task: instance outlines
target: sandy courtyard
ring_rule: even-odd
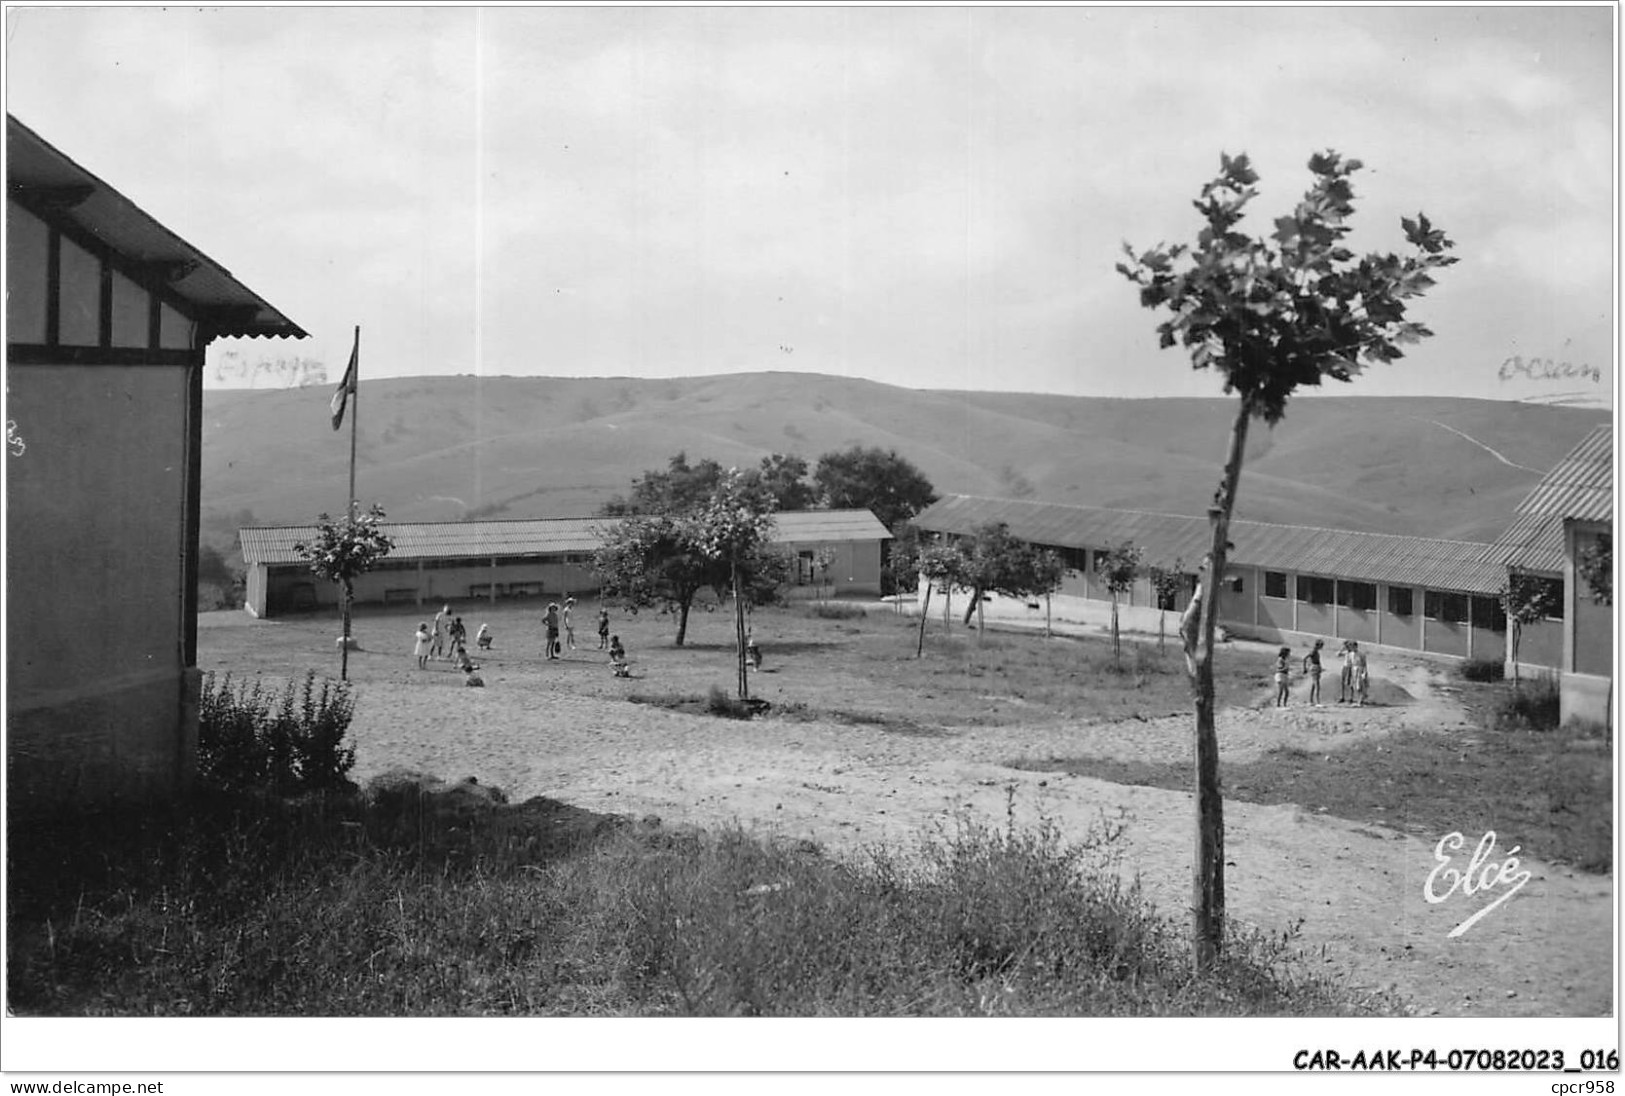
[[[540,794],[591,810],[699,824],[733,822],[841,850],[879,841],[902,846],[965,815],[1002,826],[1012,790],[1018,821],[1052,820],[1067,836],[1081,836],[1102,816],[1124,815],[1123,864],[1163,913],[1182,920],[1189,901],[1194,825],[1190,794],[1008,767],[1012,759],[1086,755],[1155,760],[1190,758],[1190,716],[1110,723],[1045,721],[900,733],[896,727],[771,717],[746,723],[678,713],[624,700],[651,682],[613,679],[585,627],[577,651],[552,664],[515,642],[501,643],[483,662],[484,689],[467,689],[445,663],[419,672],[405,653],[374,654],[389,643],[357,626],[365,652],[352,656],[357,703],[353,732],[358,780],[398,767],[498,785],[516,802]],[[1275,934],[1301,921],[1300,945],[1359,987],[1398,990],[1422,1016],[1594,1016],[1612,1013],[1613,880],[1518,855],[1530,877],[1520,890],[1453,939],[1450,930],[1513,887],[1508,884],[1430,902],[1425,895],[1439,837],[1358,824],[1317,813],[1313,803],[1268,807],[1226,800],[1227,905],[1230,917]],[[1325,752],[1406,726],[1467,735],[1464,713],[1440,689],[1439,667],[1415,659],[1385,667],[1389,680],[1416,699],[1403,707],[1226,709],[1218,722],[1223,763],[1248,759],[1278,744]],[[242,650],[277,648],[329,624],[252,622],[236,614],[211,614],[200,634],[200,666],[241,673]],[[788,659],[754,677],[757,696],[791,695],[800,663]],[[1482,833],[1468,833],[1451,866],[1464,870]],[[398,616],[370,627],[409,633],[413,624]],[[718,650],[715,680],[727,682],[727,653]]]

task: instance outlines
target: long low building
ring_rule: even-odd
[[[604,541],[600,531],[616,518],[540,518],[521,520],[432,523],[384,523],[382,528],[395,547],[379,565],[354,583],[357,602],[427,605],[437,602],[536,597],[597,591],[592,559]],[[881,593],[881,545],[891,534],[869,510],[787,511],[777,514],[775,543],[795,554],[794,584],[809,591],[819,588],[836,596]],[[294,546],[313,540],[318,531],[313,525],[240,528],[239,539],[247,572],[245,610],[261,617],[338,605],[338,588],[313,576]]]
[[[1464,658],[1504,660],[1507,654],[1507,621],[1498,597],[1507,573],[1492,544],[1235,520],[1231,525],[1232,548],[1219,600],[1220,622],[1233,634],[1268,640],[1354,639],[1360,642]],[[1210,545],[1211,528],[1207,518],[968,496],[950,496],[916,516],[913,523],[925,532],[964,537],[990,524],[1003,524],[1018,539],[1057,551],[1069,569],[1053,605],[1064,618],[1068,599],[1110,600],[1100,570],[1108,551],[1129,541],[1144,552],[1143,562],[1182,574],[1182,591],[1160,604],[1149,578],[1141,575],[1121,605],[1182,610],[1194,587],[1198,567]],[[1520,641],[1520,663],[1557,668],[1564,654],[1564,629],[1559,618],[1525,626]]]

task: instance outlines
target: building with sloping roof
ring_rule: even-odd
[[[1230,525],[1231,552],[1219,602],[1221,623],[1234,634],[1272,640],[1331,638],[1462,657],[1501,659],[1505,656],[1506,622],[1497,598],[1506,572],[1484,543],[1237,521]],[[1064,616],[1068,598],[1109,599],[1098,571],[1108,551],[1130,540],[1144,552],[1144,563],[1183,574],[1183,592],[1160,605],[1148,577],[1140,578],[1124,600],[1128,608],[1182,609],[1193,589],[1198,568],[1209,547],[1211,531],[1208,518],[1015,500],[949,495],[916,516],[913,524],[928,532],[961,537],[991,523],[1002,523],[1019,539],[1056,550],[1070,570],[1051,608]]]
[[[616,518],[541,518],[512,520],[430,523],[381,523],[395,548],[375,569],[355,581],[355,597],[361,602],[410,604],[550,596],[598,589],[591,559],[604,542],[600,530]],[[775,542],[796,555],[798,587],[816,583],[839,594],[879,594],[881,545],[890,535],[869,510],[834,510],[777,513]],[[294,547],[317,536],[315,526],[245,527],[238,532],[247,575],[245,609],[256,616],[268,616],[338,604],[336,587],[316,581]]]
[[[1541,627],[1542,648],[1531,654],[1528,635],[1519,643],[1518,661],[1559,670],[1564,720],[1577,716],[1609,722],[1614,667],[1612,602],[1599,603],[1580,572],[1579,561],[1604,544],[1611,554],[1614,508],[1612,424],[1603,424],[1592,431],[1545,476],[1517,508],[1518,517],[1493,546],[1491,558],[1510,569],[1548,577],[1563,584],[1562,617]]]
[[[8,114],[6,280],[8,420],[7,519],[7,734],[10,810],[31,813],[158,798],[186,785],[194,770],[200,676],[195,665],[202,390],[206,346],[217,337],[304,337],[302,330],[222,267]]]

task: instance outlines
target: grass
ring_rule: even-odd
[[[1470,735],[1407,730],[1324,754],[1278,746],[1256,761],[1224,764],[1221,773],[1225,798],[1266,805],[1293,803],[1337,817],[1432,835],[1458,831],[1475,836],[1494,829],[1504,846],[1521,845],[1528,855],[1594,873],[1611,873],[1613,862],[1611,750],[1593,725],[1546,733],[1498,728],[1489,718],[1499,701],[1481,695],[1476,706],[1482,725]],[[1070,772],[1122,784],[1189,790],[1190,766],[1090,758],[1019,759],[1014,767]]]
[[[10,911],[8,1004],[20,1015],[596,1016],[1367,1015],[1395,1010],[1391,999],[1355,995],[1308,971],[1292,934],[1234,933],[1221,966],[1207,978],[1191,977],[1184,931],[1162,920],[1109,870],[1116,833],[1104,823],[1073,844],[1045,825],[1029,831],[962,824],[926,838],[906,856],[885,849],[837,860],[811,844],[762,840],[736,828],[676,831],[584,813],[544,799],[511,806],[473,786],[430,789],[405,779],[362,796],[313,796],[297,802],[207,796],[168,813],[82,821],[13,841],[12,878],[29,881]]]

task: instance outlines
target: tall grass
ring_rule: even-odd
[[[874,849],[859,858],[832,858],[808,843],[773,841],[733,828],[705,831],[616,824],[541,801],[507,807],[496,797],[398,791],[391,796],[326,798],[248,808],[216,797],[181,825],[157,826],[138,841],[126,827],[118,870],[108,873],[90,833],[74,847],[79,880],[14,913],[9,1004],[24,1014],[183,1015],[552,1015],[839,1016],[1363,1014],[1396,1008],[1395,1001],[1357,997],[1303,970],[1290,934],[1236,934],[1218,971],[1200,980],[1191,975],[1184,932],[1163,920],[1111,868],[1114,832],[1105,825],[1070,843],[1050,827],[1000,829],[964,822],[908,850]],[[44,856],[20,865],[25,879],[62,861]]]

